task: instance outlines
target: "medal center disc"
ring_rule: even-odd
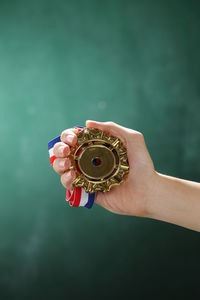
[[[115,157],[112,151],[106,147],[102,145],[91,145],[93,146],[89,146],[83,150],[78,159],[78,164],[81,171],[84,175],[92,179],[103,179],[113,172],[114,169],[116,164]]]

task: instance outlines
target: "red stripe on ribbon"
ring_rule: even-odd
[[[81,198],[81,189],[82,191],[81,187],[76,188],[74,189],[74,193],[72,194],[74,194],[74,198],[72,204],[72,206],[77,207],[79,206]]]
[[[73,194],[72,195],[69,189],[66,189],[66,201],[70,201]]]
[[[83,128],[75,127],[73,128],[78,129],[79,132],[83,130]]]
[[[50,163],[53,167],[53,163],[54,161],[57,157],[54,155],[50,157]]]

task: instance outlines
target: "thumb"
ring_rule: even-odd
[[[100,122],[89,120],[87,120],[86,123],[86,127],[89,128],[93,128],[102,130],[102,131],[106,132],[112,136],[117,137],[122,141],[124,145],[127,145],[127,140],[130,132],[128,132],[132,130],[119,125],[113,122]]]

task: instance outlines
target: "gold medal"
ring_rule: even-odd
[[[117,137],[112,137],[100,130],[91,128],[85,128],[81,131],[80,131],[77,137],[77,143],[71,150],[70,158],[72,166],[69,168],[74,170],[76,174],[76,177],[73,182],[74,187],[83,187],[86,192],[93,193],[99,191],[104,192],[109,191],[111,187],[115,185],[119,185],[123,180],[125,174],[128,173],[129,167],[126,149],[122,145],[121,141]]]

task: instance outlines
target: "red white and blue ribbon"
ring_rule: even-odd
[[[91,194],[90,193],[86,193],[84,189],[80,187],[78,187],[71,191],[68,188],[66,195],[66,200],[69,201],[70,205],[76,207],[81,207],[79,206],[90,208],[92,208],[94,201],[95,197],[95,193]]]
[[[95,193],[86,193],[84,189],[80,187],[78,187],[71,190],[67,189],[66,192],[66,201],[68,201],[70,205],[70,206],[79,207],[83,207],[92,208],[95,198]],[[50,162],[52,166],[54,161],[57,157],[55,156],[53,152],[53,148],[56,143],[61,142],[60,136],[58,137],[57,137],[48,142],[48,149],[50,158]],[[78,126],[74,128],[78,128],[80,130],[84,127],[78,127]]]

